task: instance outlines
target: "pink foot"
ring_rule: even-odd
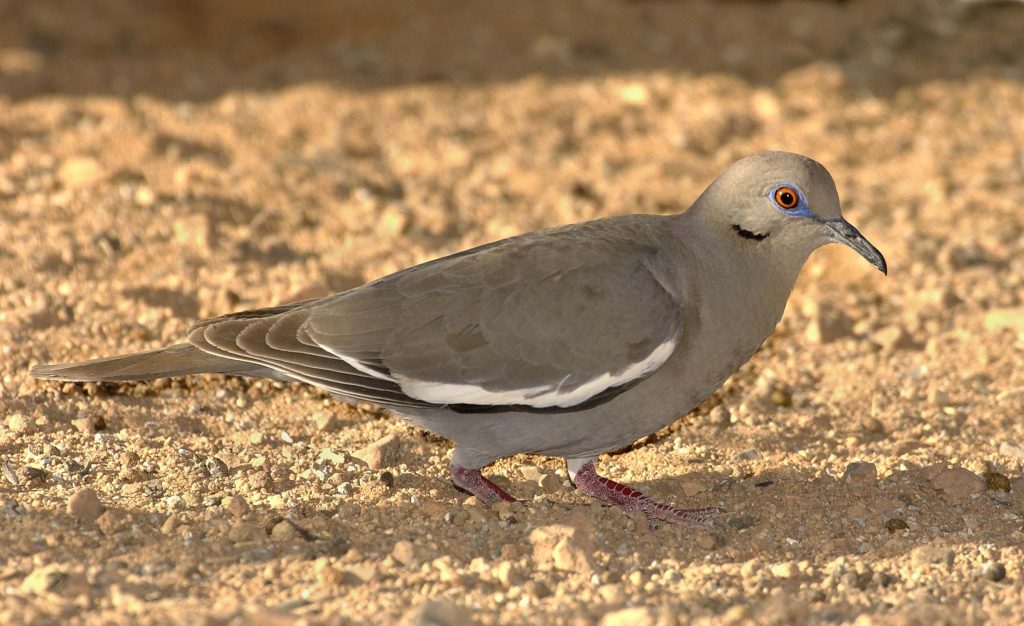
[[[640,511],[652,518],[672,522],[679,522],[697,526],[705,525],[721,513],[721,509],[713,508],[691,509],[681,509],[656,502],[643,493],[599,475],[592,462],[587,462],[580,467],[572,481],[580,492],[616,506],[626,511]]]
[[[500,500],[509,501],[515,501],[515,499],[491,481],[484,477],[479,469],[471,469],[451,463],[450,468],[451,477],[456,488],[470,493],[485,503],[492,503]]]

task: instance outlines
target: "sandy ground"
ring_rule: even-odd
[[[989,2],[459,2],[305,2],[299,14],[286,2],[40,2],[0,2],[0,590],[0,624],[356,624],[369,623],[591,624],[762,623],[951,624],[1024,622],[1024,50],[1024,4]],[[810,260],[777,333],[759,354],[699,409],[631,449],[601,459],[602,471],[671,503],[728,509],[721,529],[649,528],[644,520],[592,505],[572,492],[560,462],[528,456],[503,460],[489,471],[525,503],[487,508],[453,489],[445,473],[451,445],[368,406],[343,406],[308,387],[209,376],[124,386],[54,385],[29,379],[29,365],[144,349],[178,341],[195,318],[341,290],[410,264],[518,232],[607,214],[682,211],[717,172],[742,154],[765,148],[791,149],[819,158],[835,174],[847,216],[885,252],[892,271],[885,279],[847,249],[824,249]],[[354,452],[391,434],[380,461]]]

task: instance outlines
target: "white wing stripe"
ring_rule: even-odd
[[[358,360],[330,348],[313,340],[318,346],[331,354],[342,360],[350,366],[360,372],[372,377],[397,383],[398,381],[392,377],[368,367]]]
[[[395,374],[395,380],[408,396],[427,402],[439,404],[521,405],[539,408],[557,407],[566,408],[580,404],[607,389],[621,385],[645,376],[660,367],[671,355],[677,344],[676,338],[661,344],[643,360],[633,364],[618,373],[606,373],[592,379],[570,391],[563,392],[564,378],[556,383],[527,388],[494,392],[475,385],[418,380]],[[342,355],[336,355],[357,367]]]

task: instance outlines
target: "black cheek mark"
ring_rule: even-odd
[[[769,233],[755,233],[742,228],[742,227],[735,223],[732,228],[739,236],[756,241],[760,241],[766,239],[769,235]]]

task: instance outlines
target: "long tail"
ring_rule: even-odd
[[[68,364],[37,365],[29,372],[36,378],[66,381],[93,381],[98,382],[137,381],[204,373],[215,373],[251,376],[275,377],[273,371],[255,364],[221,357],[204,352],[190,344],[178,344],[151,351],[110,357]]]

